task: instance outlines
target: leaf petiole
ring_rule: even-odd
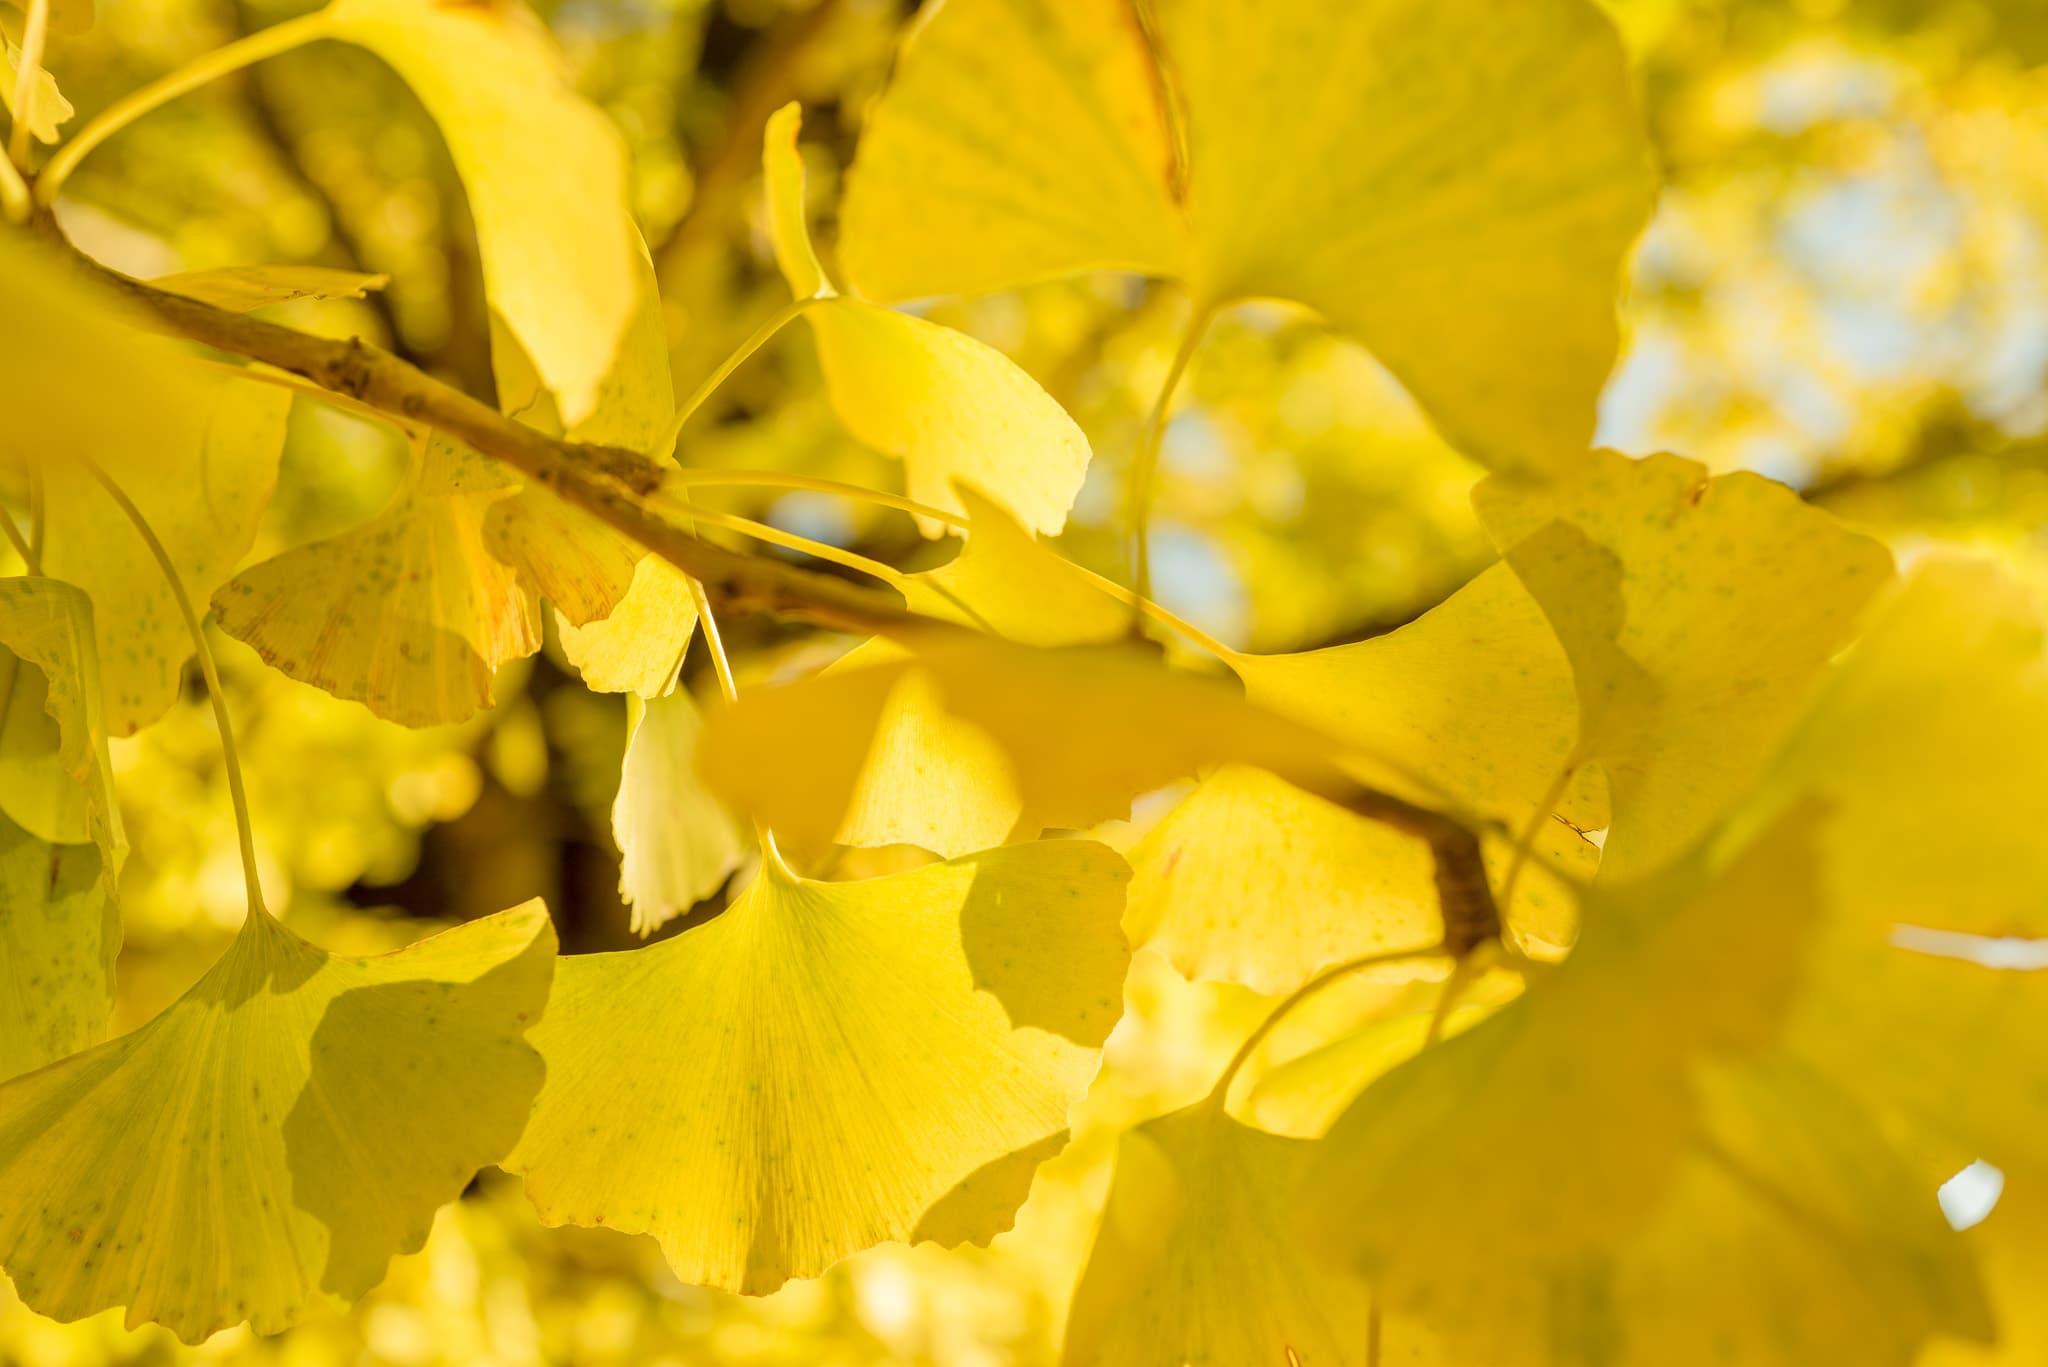
[[[1210,303],[1196,303],[1150,411],[1127,478],[1127,520],[1133,541],[1135,597],[1145,603],[1151,600],[1150,520],[1161,448],[1171,402],[1217,309]],[[1143,610],[1135,601],[1131,633],[1139,635]]]
[[[85,466],[137,531],[151,552],[184,619],[197,657],[215,718],[237,831],[249,910],[252,917],[266,914],[263,902],[250,811],[230,717],[218,671],[200,619],[168,553],[142,513],[123,490],[97,463],[86,459]]]
[[[253,33],[204,54],[180,68],[124,96],[90,120],[58,150],[39,177],[34,190],[34,202],[45,209],[53,204],[63,185],[82,160],[108,138],[155,109],[222,76],[331,34],[332,26],[327,10],[321,10]]]
[[[678,409],[656,450],[672,453],[687,422],[732,374],[784,328],[815,303],[832,296],[816,295],[788,302],[768,318],[703,380]]]

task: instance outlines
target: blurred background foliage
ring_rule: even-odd
[[[1632,50],[1668,185],[1628,286],[1626,352],[1604,401],[1601,441],[1638,454],[1662,448],[1784,479],[1910,553],[1931,541],[1967,542],[2048,585],[2048,11],[2042,0],[1608,0]],[[119,1362],[1045,1364],[1090,1237],[1116,1130],[1195,1097],[1262,1006],[1244,989],[1188,986],[1141,954],[1103,1078],[1078,1114],[1074,1146],[1042,1171],[1015,1230],[989,1251],[882,1248],[760,1301],[678,1286],[652,1243],[606,1232],[542,1229],[506,1178],[482,1179],[369,1299],[272,1341],[229,1330],[195,1351],[111,1317],[60,1327],[27,1313],[0,1284],[0,1360],[36,1367]],[[303,932],[338,950],[379,949],[539,894],[550,901],[570,952],[629,944],[608,822],[626,730],[620,700],[586,693],[552,651],[500,675],[498,711],[461,727],[409,732],[264,669],[237,643],[221,640],[273,899]],[[1201,350],[1167,439],[1156,553],[1162,598],[1229,643],[1283,651],[1363,637],[1409,620],[1471,574],[1487,554],[1465,500],[1477,470],[1441,444],[1371,358],[1290,309],[1251,305],[1223,318]],[[119,136],[74,179],[66,226],[89,249],[140,275],[255,262],[306,262],[390,273],[391,288],[362,302],[286,307],[285,321],[340,335],[363,333],[478,394],[489,394],[487,331],[467,211],[439,137],[402,84],[371,57],[330,44],[295,52],[179,101]],[[761,125],[784,100],[803,101],[814,213],[828,247],[841,176],[906,14],[894,0],[552,0],[541,6],[586,94],[615,119],[636,157],[635,202],[663,284],[678,394],[686,394],[786,298],[760,219]],[[242,915],[235,845],[211,723],[196,692],[165,723],[115,747],[130,835],[119,1028],[145,1020],[199,976]],[[1168,289],[1105,277],[941,305],[933,314],[1009,352],[1076,416],[1097,460],[1062,544],[1077,560],[1122,575],[1114,493],[1186,308]],[[851,441],[825,406],[807,332],[793,328],[727,382],[691,421],[680,455],[689,464],[796,470],[890,488],[897,469]],[[93,30],[54,38],[49,62],[82,117],[197,54],[304,8],[270,0],[103,0]],[[363,520],[391,493],[402,456],[370,425],[300,403],[258,557]],[[935,557],[903,517],[821,497],[718,490],[704,496],[809,535],[907,564]],[[1321,1010],[1400,1009],[1416,984],[1366,982]],[[759,668],[789,663],[771,629],[735,622],[728,632]]]

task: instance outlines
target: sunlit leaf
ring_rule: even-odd
[[[252,265],[183,272],[156,278],[150,282],[157,288],[242,314],[270,306],[307,299],[326,300],[365,298],[367,291],[384,289],[391,281],[388,275],[302,265]]]
[[[1060,1137],[1119,1010],[1127,953],[1115,926],[1126,868],[1111,851],[1088,842],[1056,841],[1017,846],[871,881],[839,884],[800,881],[768,861],[754,883],[720,916],[645,950],[567,958],[538,1041],[549,1075],[526,1135],[511,1158],[544,1220],[653,1233],[683,1280],[758,1294],[880,1242],[931,1237],[982,1242],[1008,1225],[1022,1184],[977,1180]]]
[[[187,595],[201,602],[229,576],[249,544],[274,487],[290,393],[206,370],[174,346],[129,325],[127,306],[32,243],[0,236],[0,314],[17,323],[0,331],[0,405],[9,415],[9,434],[0,459],[26,462],[44,483],[48,513],[41,571],[85,590],[93,604],[107,730],[122,737],[157,719],[174,702],[192,646],[175,597],[146,544],[90,473],[96,463],[127,492],[165,546]]]
[[[225,956],[164,1014],[134,1032],[0,1087],[0,1261],[24,1300],[41,1313],[67,1320],[126,1304],[130,1325],[158,1320],[190,1343],[245,1319],[260,1333],[283,1330],[326,1294],[353,1299],[381,1279],[391,1254],[420,1247],[433,1212],[513,1145],[541,1079],[541,1060],[522,1038],[546,1000],[555,942],[545,910],[536,902],[374,959],[332,957],[255,912]]]
[[[443,5],[411,0],[336,0],[325,12],[326,32],[374,52],[397,71],[435,120],[464,186],[490,302],[558,402],[561,422],[573,428],[600,407],[606,382],[640,300],[638,278],[646,253],[631,215],[626,153],[617,131],[599,110],[579,97],[564,76],[559,56],[536,18],[520,4]]]
[[[1389,1073],[1360,1095],[1320,1143],[1303,1192],[1301,1217],[1313,1243],[1368,1276],[1399,1306],[1483,1315],[1488,1284],[1597,1255],[1641,1226],[1698,1129],[1690,1073],[1715,1057],[1753,1054],[1769,1046],[1790,1006],[1819,909],[1813,812],[1802,810],[1717,870],[1701,852],[1650,882],[1604,888],[1588,909],[1585,932],[1571,959],[1495,1015]]]
[[[869,117],[845,208],[845,254],[854,286],[882,299],[985,290],[1078,271],[1116,269],[1182,279],[1204,304],[1271,296],[1307,303],[1372,348],[1459,447],[1497,468],[1555,468],[1583,453],[1593,431],[1594,403],[1616,350],[1615,281],[1625,250],[1647,219],[1655,184],[1619,41],[1601,12],[1583,0],[1540,0],[1506,7],[1480,0],[1377,0],[1335,7],[1313,0],[1246,6],[1227,0],[1168,0],[1157,7],[1155,35],[1119,0],[955,0],[926,14],[903,47],[892,84]]]
[[[629,699],[629,733],[619,790],[612,812],[613,831],[622,856],[619,890],[631,906],[633,928],[644,936],[715,892],[737,868],[743,852],[742,835],[729,812],[703,787],[694,767],[701,717],[688,691],[679,688],[663,697]]]
[[[27,576],[0,580],[0,726],[0,811],[34,835],[53,844],[97,842],[105,870],[117,870],[126,848],[119,813],[113,797],[91,604],[81,590],[55,580]]]
[[[28,98],[29,111],[26,116],[32,136],[43,143],[55,143],[61,138],[60,126],[74,116],[74,108],[61,93],[51,72],[45,67],[39,67]],[[10,39],[0,36],[0,106],[6,108],[12,121],[21,117],[14,104],[21,61],[20,47]]]
[[[1760,775],[1792,727],[1828,659],[1854,636],[1863,608],[1891,575],[1889,553],[1775,483],[1747,473],[1709,479],[1703,467],[1670,456],[1638,461],[1600,452],[1579,478],[1542,489],[1498,479],[1480,487],[1474,500],[1511,566],[1548,615],[1571,660],[1582,718],[1574,757],[1604,769],[1614,810],[1605,858],[1611,877],[1652,870],[1697,840]]]
[[[1067,1367],[1183,1367],[1187,1364],[1242,1364],[1246,1367],[1289,1367],[1309,1363],[1362,1367],[1377,1361],[1413,1362],[1405,1352],[1381,1360],[1372,1350],[1371,1299],[1367,1285],[1309,1254],[1291,1228],[1289,1204],[1311,1145],[1245,1127],[1216,1106],[1199,1105],[1148,1122],[1123,1136],[1098,1238],[1075,1295],[1062,1362]]]
[[[491,504],[514,495],[478,459],[439,439],[425,443],[407,485],[375,519],[349,532],[285,552],[242,573],[215,595],[214,610],[222,629],[244,641],[283,673],[368,706],[380,716],[411,726],[457,722],[492,704],[491,672],[505,661],[530,655],[540,644],[537,606],[522,590],[515,572],[491,555],[484,542],[484,520]]]
[[[120,942],[120,924],[96,848],[88,844],[52,844],[24,830],[0,814],[0,1079],[10,1078],[85,1048],[104,1038],[112,1008],[114,959]]]
[[[1001,353],[966,335],[913,316],[836,296],[814,304],[806,311],[834,409],[859,441],[903,460],[909,497],[944,509],[965,511],[954,486],[956,479],[980,490],[1037,531],[1059,531],[1088,468],[1089,446],[1077,425],[1039,385]],[[794,292],[802,299],[830,289],[804,232],[802,167],[796,148],[800,111],[790,104],[770,121],[764,153],[778,257]]]

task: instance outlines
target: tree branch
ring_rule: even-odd
[[[401,418],[433,427],[512,468],[636,542],[700,583],[717,606],[734,612],[796,617],[833,629],[872,634],[913,624],[945,625],[909,611],[895,595],[762,557],[736,552],[704,540],[686,526],[645,504],[664,485],[663,469],[654,460],[627,449],[558,440],[525,426],[369,343],[326,339],[166,292],[99,265],[72,248],[72,254],[90,273],[133,303],[165,331],[301,376],[313,384]]]
[[[968,629],[910,611],[892,594],[708,542],[646,503],[664,484],[664,468],[646,456],[621,448],[562,441],[519,423],[379,348],[356,340],[334,341],[166,292],[105,268],[72,248],[73,258],[172,334],[275,367],[389,414],[432,427],[517,470],[636,542],[700,583],[715,606],[731,612],[793,617],[829,628],[866,634],[941,633]],[[1501,925],[1475,831],[1459,819],[1350,780],[1333,761],[1320,772],[1282,775],[1364,817],[1423,840],[1432,853],[1448,952],[1458,956],[1500,934]]]

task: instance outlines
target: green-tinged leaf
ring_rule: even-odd
[[[1218,1107],[1199,1105],[1145,1123],[1122,1137],[1100,1230],[1076,1292],[1062,1361],[1065,1367],[1185,1367],[1189,1364],[1288,1367],[1311,1363],[1345,1367],[1416,1361],[1407,1351],[1382,1358],[1373,1351],[1372,1299],[1366,1284],[1308,1254],[1288,1220],[1290,1201],[1311,1144],[1246,1128]]]
[[[1127,952],[1115,926],[1127,870],[1110,850],[1084,841],[1053,841],[1008,848],[871,881],[840,884],[799,881],[770,862],[725,913],[645,950],[568,958],[537,1040],[549,1072],[530,1127],[510,1160],[545,1221],[654,1233],[684,1281],[759,1294],[885,1240],[984,1241],[1008,1225],[1024,1184],[992,1177],[1057,1145],[1118,1013]]]
[[[1655,177],[1619,41],[1602,12],[1584,0],[1534,0],[1507,7],[1481,0],[1371,0],[1340,6],[1305,0],[1247,6],[1232,0],[1164,0],[1153,33],[1127,0],[954,0],[922,17],[865,129],[845,211],[845,256],[854,286],[882,299],[986,290],[1079,271],[1112,269],[1179,278],[1205,303],[1274,296],[1306,303],[1371,347],[1458,446],[1495,468],[1556,469],[1582,454],[1593,432],[1594,405],[1616,351],[1615,290],[1625,252],[1649,216]]]
[[[149,282],[157,288],[239,313],[301,300],[363,299],[371,290],[382,290],[391,282],[388,275],[302,265],[251,265],[182,272],[157,278]]]
[[[907,494],[922,503],[964,512],[955,481],[977,488],[1034,530],[1058,532],[1083,481],[1090,454],[1086,438],[1068,415],[1034,380],[998,351],[966,335],[914,317],[852,299],[827,297],[807,310],[834,410],[859,441],[904,460]],[[804,231],[802,166],[796,147],[800,111],[790,104],[770,120],[764,154],[778,257],[799,299],[830,290]],[[929,535],[944,530],[923,518]]]
[[[1864,607],[1892,573],[1888,552],[1773,482],[1746,473],[1710,479],[1698,464],[1663,455],[1640,461],[1600,452],[1579,479],[1540,488],[1497,479],[1479,487],[1474,501],[1509,563],[1549,617],[1572,662],[1581,719],[1575,759],[1604,769],[1614,812],[1604,857],[1609,876],[1631,877],[1654,869],[1698,840],[1761,775],[1799,717],[1828,659],[1852,639]]]
[[[619,789],[612,811],[613,832],[622,855],[620,891],[631,907],[633,930],[645,936],[716,891],[738,866],[743,852],[743,837],[731,814],[702,786],[695,764],[701,717],[688,691],[679,688],[663,697],[629,699],[629,734]]]
[[[40,839],[57,844],[95,842],[110,884],[126,849],[108,758],[92,607],[82,590],[55,580],[27,576],[0,580],[0,718],[0,812]]]
[[[538,612],[513,570],[489,554],[483,524],[491,504],[514,495],[476,458],[436,437],[423,445],[410,484],[371,522],[335,537],[287,551],[240,574],[213,597],[218,624],[287,675],[365,705],[384,718],[412,727],[457,722],[492,704],[492,671],[500,664],[532,653],[540,644]]]
[[[52,844],[24,830],[0,814],[0,1079],[10,1078],[73,1053],[104,1038],[112,1009],[114,960],[119,947],[120,925],[96,847],[88,844]]]
[[[288,1328],[325,1294],[353,1299],[381,1279],[391,1254],[421,1247],[433,1212],[514,1144],[541,1078],[541,1061],[523,1037],[546,1001],[555,941],[544,907],[532,903],[374,959],[331,957],[256,912],[225,956],[164,1014],[132,1033],[0,1087],[0,1261],[24,1301],[41,1313],[66,1321],[125,1304],[130,1325],[157,1320],[190,1343],[245,1319],[261,1334]]]

